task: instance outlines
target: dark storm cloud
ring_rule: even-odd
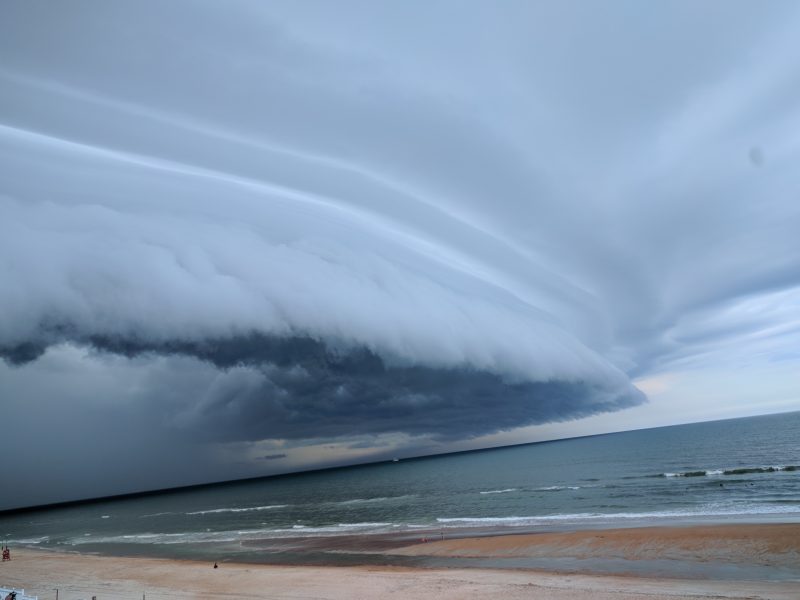
[[[245,337],[151,344],[129,339],[94,337],[87,341],[97,350],[131,358],[175,355],[195,358],[223,370],[199,397],[180,398],[171,404],[164,401],[164,388],[175,385],[168,379],[153,379],[145,396],[156,399],[149,410],[165,414],[172,429],[194,439],[221,442],[291,439],[332,438],[365,434],[398,433],[455,440],[533,424],[578,418],[632,406],[645,400],[641,393],[621,379],[616,388],[607,381],[529,381],[476,370],[468,366],[447,368],[393,364],[368,348],[329,347],[324,342],[305,337],[272,337],[254,334]]]
[[[193,406],[190,413],[182,415],[182,426],[198,429],[211,440],[222,441],[257,440],[267,438],[306,439],[400,432],[415,436],[429,435],[440,441],[461,439],[529,425],[578,418],[629,407],[643,401],[643,395],[635,390],[621,390],[615,394],[588,384],[560,382],[539,382],[505,385],[494,375],[457,370],[447,372],[419,367],[379,372],[352,378],[350,373],[309,373],[315,382],[305,384],[269,379],[254,388],[246,385],[220,390],[200,406]]]
[[[240,339],[158,347],[157,352],[177,352],[211,362],[218,367],[231,370],[220,376],[201,398],[179,406],[173,425],[212,441],[253,441],[263,439],[304,439],[402,432],[414,436],[428,435],[443,440],[460,439],[531,424],[571,419],[632,406],[645,400],[641,393],[624,383],[617,389],[590,382],[549,382],[509,381],[498,375],[467,368],[441,368],[390,365],[369,349],[329,349],[324,343],[306,338],[270,338],[254,336]],[[144,350],[140,347],[111,345],[106,342],[102,348],[133,356]]]
[[[273,442],[402,435],[449,440],[625,408],[644,399],[629,380],[675,368],[733,367],[794,357],[800,301],[800,181],[798,9],[792,2],[672,4],[644,9],[640,3],[450,3],[411,4],[175,1],[164,3],[12,0],[0,5],[0,347],[4,399],[13,397],[17,439],[33,435],[42,404],[83,431],[146,430],[151,447],[183,458],[213,443]],[[125,453],[120,441],[115,457],[133,470],[157,462],[152,453]],[[92,461],[60,431],[49,450]],[[151,476],[167,480],[172,466]],[[67,381],[81,393],[62,392]]]

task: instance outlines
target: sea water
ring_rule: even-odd
[[[9,544],[82,551],[170,556],[254,559],[272,541],[284,549],[294,540],[376,534],[413,537],[464,535],[480,531],[536,531],[667,524],[776,521],[800,523],[800,412],[643,430],[260,479],[38,511],[0,515],[0,539]]]

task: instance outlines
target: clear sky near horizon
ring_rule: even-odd
[[[0,469],[3,508],[362,461],[800,409],[800,6],[795,2],[474,2],[176,1],[165,2],[7,0],[0,4],[0,421],[7,452]]]

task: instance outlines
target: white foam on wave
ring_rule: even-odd
[[[202,532],[160,533],[150,533],[110,536],[85,538],[74,538],[66,542],[70,545],[97,544],[163,544],[167,545],[210,542],[234,542],[246,539],[248,535],[255,535],[258,531],[232,531],[210,532]]]
[[[517,488],[507,488],[509,489],[481,491],[478,493],[484,495],[489,494],[497,494],[508,493],[517,491]]]
[[[473,523],[481,525],[497,523],[497,524],[514,523],[520,523],[532,519],[536,519],[536,517],[522,517],[513,516],[509,517],[465,517],[443,518],[437,518],[436,521],[443,524],[450,523],[466,524]]]
[[[387,522],[359,522],[357,523],[340,523],[336,525],[314,527],[297,524],[285,529],[265,529],[188,532],[172,533],[162,533],[150,532],[137,534],[84,538],[73,538],[66,543],[70,545],[99,544],[162,544],[167,545],[201,543],[241,542],[248,540],[313,536],[334,536],[348,535],[355,531],[361,532],[380,533],[399,527],[399,525]],[[29,540],[29,544],[38,543]]]
[[[687,477],[691,478],[696,477],[700,477],[716,475],[725,475],[725,469],[713,469],[711,470],[703,470],[683,472],[667,472],[662,474],[663,477],[671,478],[676,477]]]
[[[796,471],[800,470],[799,466],[789,465],[766,465],[768,466],[748,467],[736,467],[712,469],[703,470],[699,469],[694,471],[676,472],[665,472],[660,475],[668,478],[679,477],[693,477],[714,476],[723,475],[727,476],[734,475],[748,475],[777,472]]]
[[[336,526],[344,529],[360,529],[369,528],[390,527],[394,525],[392,523],[384,522],[364,522],[360,523],[341,523]]]
[[[270,529],[260,531],[260,537],[270,538],[271,537],[289,537],[294,534],[309,535],[313,534],[330,535],[344,535],[354,531],[365,531],[369,530],[370,533],[378,533],[399,527],[399,525],[388,522],[364,522],[360,523],[341,523],[334,525],[317,527],[302,525],[294,525],[289,529]]]
[[[247,512],[269,510],[284,508],[289,505],[281,504],[279,505],[270,505],[253,507],[235,508],[223,508],[189,512],[185,513],[187,515],[199,515],[219,513],[232,513]]]
[[[30,538],[19,538],[15,539],[9,538],[4,538],[3,543],[14,545],[36,545],[47,541],[51,538],[48,536],[40,536],[42,537]]]
[[[536,491],[559,491],[567,489],[572,490],[576,490],[581,489],[581,486],[560,486],[557,485],[553,486],[549,486],[537,488],[536,487]],[[597,487],[595,486],[584,486],[587,487]]]
[[[610,513],[578,513],[529,516],[491,517],[467,517],[437,518],[436,521],[446,527],[479,527],[493,525],[518,526],[531,526],[570,521],[580,522],[585,521],[609,521],[650,520],[699,517],[705,518],[788,514],[795,515],[800,515],[800,506],[749,505],[751,506],[710,504],[698,509],[693,509],[670,511]]]
[[[341,501],[333,502],[330,504],[341,505],[364,504],[376,503],[380,503],[412,499],[418,496],[414,494],[406,494],[408,495],[381,497],[367,498],[358,498]]]

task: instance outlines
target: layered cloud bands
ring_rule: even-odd
[[[217,411],[229,412],[232,397],[238,405],[223,437],[238,439],[317,437],[398,431],[458,438],[544,421],[567,419],[631,405],[643,399],[622,373],[577,339],[557,319],[482,275],[468,254],[448,247],[448,228],[458,231],[466,226],[441,212],[442,240],[420,235],[408,224],[348,204],[347,199],[316,194],[226,172],[88,145],[5,126],[0,131],[0,146],[19,189],[3,201],[2,243],[11,286],[3,287],[2,354],[12,365],[34,361],[51,345],[66,342],[126,356],[179,355],[194,357],[224,370],[243,365],[259,371],[259,384],[224,390],[197,411],[220,433]],[[310,164],[306,175],[313,181],[316,171]]]
[[[216,443],[348,438],[366,434],[421,436],[445,441],[616,410],[645,401],[629,379],[670,370],[796,359],[800,281],[799,83],[796,6],[776,2],[768,10],[743,3],[704,12],[677,3],[644,15],[636,1],[597,8],[556,3],[437,3],[424,7],[396,4],[172,1],[144,7],[134,2],[71,2],[69,6],[31,0],[5,1],[0,14],[0,344],[7,393],[36,407],[32,381],[59,380],[66,368],[86,373],[81,398],[145,415],[146,426]],[[128,385],[110,393],[96,365],[122,360]]]

